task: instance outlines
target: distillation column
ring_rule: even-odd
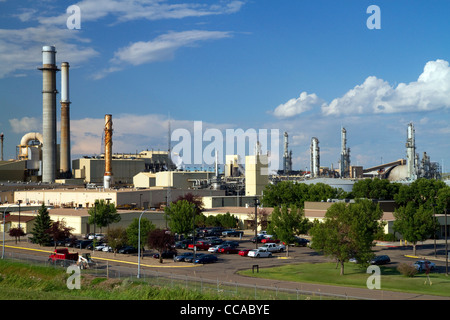
[[[413,123],[409,123],[407,130],[407,140],[406,145],[407,151],[406,149],[407,163],[407,177],[411,180],[416,180],[417,178],[416,154],[415,139],[415,131]]]
[[[60,171],[61,177],[66,178],[71,178],[71,167],[70,160],[71,162],[70,145],[70,104],[71,104],[69,96],[69,67],[70,67],[68,62],[63,62],[61,66],[61,131],[60,154]]]
[[[56,180],[57,142],[56,99],[57,90],[56,89],[56,72],[59,71],[56,65],[56,51],[54,46],[44,46],[42,50],[43,56],[43,67],[38,69],[43,72],[43,88],[42,92],[43,96],[43,143],[42,166],[42,182],[47,183],[52,183]]]
[[[311,140],[311,145],[310,149],[311,153],[311,176],[314,177],[319,177],[320,175],[320,157],[319,140],[315,137],[314,136]]]

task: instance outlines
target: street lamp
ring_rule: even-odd
[[[0,258],[4,259],[5,249],[5,232],[6,232],[5,228],[6,212],[9,207],[14,206],[16,205],[14,204],[9,204],[5,209],[3,215],[3,240],[2,257]]]
[[[447,234],[448,227],[447,220],[447,212],[448,210],[446,206],[445,211],[445,275],[448,276],[448,251]]]
[[[255,228],[255,240],[256,250],[258,247],[258,243],[257,232],[258,234],[257,227],[257,208],[259,204],[259,201],[256,195],[254,199],[255,211],[255,222],[254,220]]]
[[[140,215],[138,225],[138,269],[137,278],[140,278],[140,247],[141,249],[140,242],[140,238],[141,240],[140,233],[140,225],[141,219],[143,214],[149,210],[144,210]]]
[[[193,264],[195,264],[196,253],[195,236],[195,204],[192,204],[193,214],[193,245]]]

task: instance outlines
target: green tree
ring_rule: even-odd
[[[50,245],[51,241],[51,237],[46,231],[51,227],[52,223],[49,213],[45,205],[43,203],[39,210],[34,222],[33,230],[32,230],[30,239],[32,243],[38,244],[41,246],[45,246]]]
[[[280,210],[278,206],[274,208],[272,213],[270,222],[267,229],[267,233],[275,235],[274,236],[278,239],[286,244],[286,255],[289,256],[289,244],[293,243],[295,239],[295,235],[302,229],[302,226],[306,225],[304,222],[304,215],[303,210],[293,206],[289,209],[287,206],[283,205]]]
[[[148,241],[149,233],[156,228],[154,224],[148,219],[143,217],[140,222],[140,241],[141,259],[145,250],[145,246]],[[139,248],[139,218],[135,218],[132,222],[127,228],[126,231],[128,242],[128,244],[136,248]]]
[[[378,199],[383,200],[393,200],[396,194],[399,192],[400,184],[391,182],[385,179],[373,178],[375,179],[366,179],[358,181],[354,184],[351,192],[354,198]]]
[[[125,228],[124,228],[120,226],[119,227],[115,227],[111,228],[110,229],[107,234],[108,245],[113,249],[114,255],[116,255],[118,249],[126,245],[128,241],[127,233]]]
[[[433,214],[433,211],[426,207],[426,204],[420,204],[418,208],[415,203],[409,202],[406,206],[402,206],[396,209],[394,213],[395,220],[394,223],[394,230],[398,231],[406,241],[411,242],[413,246],[414,255],[416,255],[416,246],[417,242],[426,240],[429,236],[435,232],[437,223]]]
[[[236,216],[232,215],[228,212],[226,213],[217,215],[217,217],[221,226],[225,228],[236,228],[238,219],[237,220]]]
[[[169,228],[174,233],[185,235],[185,236],[193,231],[193,222],[195,210],[195,206],[190,202],[186,200],[181,200],[176,202],[165,208],[165,213]]]
[[[100,200],[96,200],[94,206],[89,209],[88,212],[90,216],[88,220],[88,224],[94,224],[101,228],[105,227],[109,227],[110,224],[120,222],[121,218],[120,214],[118,214],[114,203],[107,203],[102,199]]]
[[[379,221],[382,216],[382,211],[378,205],[367,199],[357,199],[355,203],[349,204],[339,202],[332,205],[327,211],[325,217],[324,222],[315,224],[310,231],[312,238],[312,248],[316,250],[321,251],[326,255],[334,257],[340,266],[340,274],[344,275],[344,263],[355,257],[359,262],[364,263],[370,259],[373,254],[371,248],[373,247],[375,235],[379,232],[383,225]]]

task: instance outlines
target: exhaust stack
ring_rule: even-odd
[[[61,131],[60,156],[60,171],[61,177],[66,178],[71,178],[71,167],[70,160],[71,162],[70,143],[70,104],[71,104],[69,96],[69,67],[70,67],[68,62],[63,62],[61,66]]]
[[[56,72],[60,70],[56,67],[56,51],[54,46],[45,46],[42,48],[43,60],[43,67],[38,69],[43,72],[43,88],[42,92],[43,96],[43,144],[42,167],[42,182],[47,183],[52,183],[56,180],[57,136],[56,113],[56,94],[58,93],[56,89]]]
[[[112,115],[108,114],[106,115],[105,116],[105,130],[104,128],[105,134],[104,133],[105,139],[105,163],[104,184],[104,188],[108,190],[111,186],[113,178],[112,167],[112,131],[113,133],[112,126]]]

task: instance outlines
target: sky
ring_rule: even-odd
[[[87,0],[79,1],[19,0],[0,0],[0,131],[4,133],[4,159],[16,158],[16,147],[27,132],[42,132],[42,73],[38,69],[42,63],[42,46],[55,45],[57,65],[66,60],[70,64],[71,158],[101,153],[105,113],[113,115],[113,153],[132,153],[144,150],[168,150],[169,124],[173,133],[191,133],[191,148],[195,143],[195,133],[200,132],[204,150],[211,154],[211,143],[205,133],[213,133],[221,162],[226,151],[226,130],[278,133],[278,145],[260,135],[264,149],[279,157],[280,169],[283,150],[283,133],[288,132],[294,170],[309,169],[311,137],[319,139],[321,165],[338,167],[341,147],[341,128],[346,127],[351,164],[367,167],[406,158],[406,134],[408,123],[414,123],[418,157],[425,152],[447,172],[450,167],[450,65],[449,19],[450,4],[449,0],[343,0],[339,1],[321,0]],[[187,140],[177,139],[171,134],[171,147],[181,149]],[[201,165],[186,153],[180,153],[185,165]],[[247,154],[252,154],[255,147],[248,142]],[[60,91],[60,73],[57,73],[57,87]],[[224,137],[220,148],[219,132]]]

